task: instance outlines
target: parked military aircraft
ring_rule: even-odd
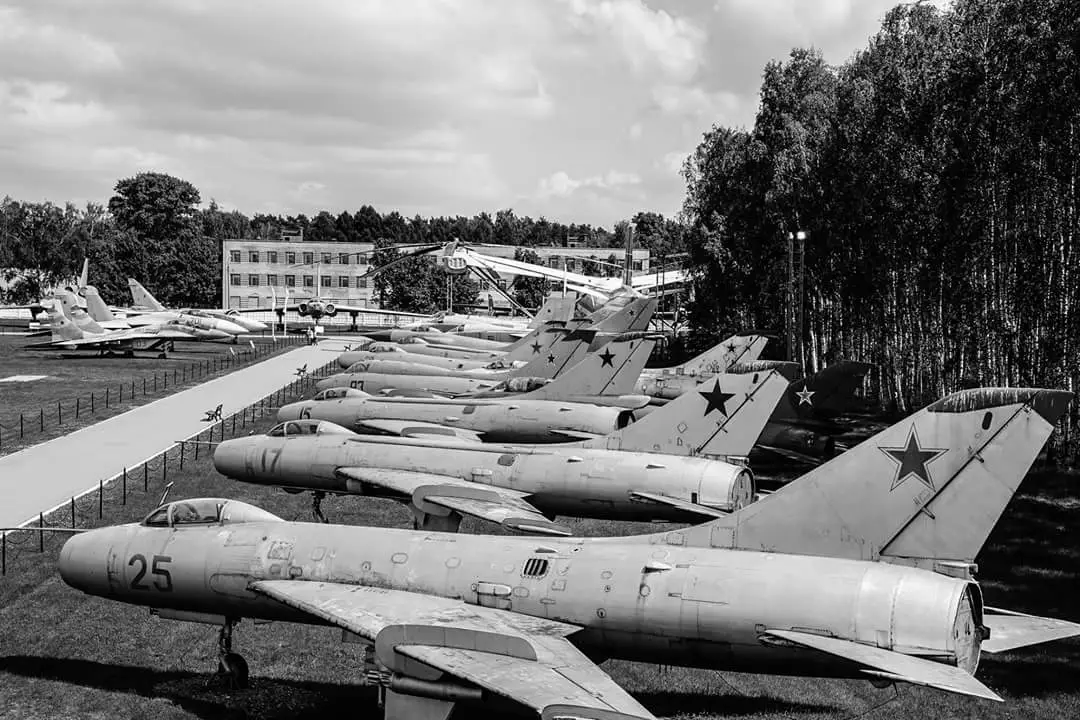
[[[46,300],[44,304],[49,314],[51,334],[51,340],[47,342],[30,344],[25,347],[32,349],[94,350],[107,355],[117,351],[131,357],[135,351],[147,351],[160,350],[158,357],[165,358],[176,340],[195,341],[228,341],[233,337],[219,330],[204,330],[178,323],[164,323],[153,326],[125,330],[107,331],[102,329],[79,308],[74,308],[73,313],[81,319],[82,327],[78,326],[64,314],[59,300]]]
[[[247,684],[248,664],[232,650],[233,628],[243,617],[341,627],[344,639],[366,644],[364,676],[381,685],[387,720],[445,720],[459,702],[508,698],[543,719],[647,720],[654,716],[593,663],[601,657],[728,670],[907,682],[990,700],[1002,699],[974,677],[981,656],[1080,634],[1080,624],[992,609],[973,577],[975,556],[1073,396],[1060,390],[979,389],[947,396],[756,503],[702,525],[639,537],[581,539],[501,537],[288,522],[243,502],[219,499],[178,500],[156,509],[140,523],[92,530],[68,539],[58,560],[62,580],[85,593],[148,607],[161,617],[219,625],[219,669],[236,682]]]
[[[133,327],[164,322],[186,322],[201,328],[220,330],[235,336],[268,330],[268,325],[259,321],[241,317],[237,312],[215,309],[194,309],[172,310],[167,309],[136,280],[129,278],[128,283],[134,302],[133,308],[125,309],[127,322]],[[108,308],[102,303],[101,307],[108,313]]]
[[[309,420],[284,422],[264,436],[229,440],[216,447],[215,468],[233,479],[317,492],[350,493],[390,497],[408,502],[420,527],[456,529],[463,515],[471,515],[526,532],[566,534],[566,529],[546,519],[557,514],[634,520],[679,520],[731,511],[752,500],[754,492],[752,474],[740,466],[703,457],[746,457],[787,383],[779,375],[725,376],[723,388],[718,379],[651,414],[649,418],[594,439],[570,445],[482,445],[462,439],[453,427],[427,427],[424,439],[370,438],[354,435],[334,422]],[[490,407],[490,420],[502,413],[507,422],[530,423],[527,413],[558,415],[558,403],[545,406]],[[315,495],[317,517],[321,495]]]

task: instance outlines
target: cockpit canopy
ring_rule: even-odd
[[[530,392],[540,388],[549,383],[548,379],[533,377],[514,377],[506,380],[498,385],[495,389],[521,393]]]
[[[282,521],[279,517],[257,507],[240,501],[218,498],[195,498],[183,500],[176,500],[165,504],[151,512],[142,522],[143,526],[162,527],[222,525],[251,522]]]
[[[375,342],[365,348],[366,352],[377,353],[406,353],[404,349],[393,343],[381,342]]]
[[[314,395],[312,400],[317,401],[340,399],[348,397],[371,397],[368,393],[352,388],[337,387],[323,390]]]
[[[280,423],[267,432],[268,437],[285,437],[323,435],[351,435],[355,433],[335,423],[324,420],[297,420]]]
[[[423,345],[430,344],[422,338],[413,336],[407,336],[396,341],[402,345],[414,344],[419,345]]]

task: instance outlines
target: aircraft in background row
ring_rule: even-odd
[[[355,674],[379,685],[387,720],[446,720],[460,703],[508,701],[545,719],[652,720],[654,716],[594,663],[609,658],[735,671],[865,679],[877,683],[907,682],[988,700],[1002,699],[974,677],[981,656],[1080,634],[1080,624],[993,609],[974,578],[976,556],[1073,396],[1059,390],[979,388],[943,398],[759,501],[703,524],[637,537],[583,538],[489,536],[289,522],[243,502],[211,498],[173,501],[152,512],[140,523],[91,530],[69,539],[60,552],[59,571],[66,584],[90,594],[145,607],[163,618],[219,625],[219,669],[241,686],[248,683],[248,664],[232,649],[233,629],[242,617],[341,627],[344,639],[367,646]],[[284,456],[242,452],[231,465],[241,474],[282,463]],[[376,480],[370,467],[342,473],[329,462],[325,473],[350,488]],[[515,465],[525,457],[509,451],[493,456],[492,475],[504,455]],[[346,434],[315,436],[345,444],[358,442]],[[433,477],[417,477],[417,490],[429,487]],[[476,496],[457,495],[464,505]]]
[[[209,329],[219,329],[234,335],[265,331],[269,329],[268,325],[260,321],[242,317],[234,310],[206,309],[193,309],[171,310],[166,308],[136,280],[129,278],[128,284],[133,300],[133,307],[120,309],[126,314],[126,320],[132,327],[184,319],[195,319]]]

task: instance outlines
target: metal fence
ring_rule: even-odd
[[[243,348],[233,354],[217,356],[200,361],[188,362],[183,365],[128,381],[97,391],[41,406],[36,410],[21,411],[16,421],[13,414],[6,423],[0,422],[0,449],[18,444],[26,438],[64,425],[87,415],[109,410],[148,395],[165,395],[171,387],[174,392],[178,387],[190,381],[201,380],[220,372],[234,369],[242,365],[259,360],[306,341],[303,336],[283,336],[271,347],[264,348],[259,345]]]
[[[104,519],[107,511],[122,511],[133,494],[161,494],[169,485],[169,473],[184,469],[186,463],[195,463],[212,458],[212,450],[202,446],[247,432],[247,426],[256,422],[285,403],[298,398],[313,388],[316,381],[336,372],[336,361],[318,368],[235,413],[227,415],[195,434],[179,441],[160,453],[112,477],[100,479],[97,485],[53,508],[40,512],[35,526],[33,521],[22,528],[0,532],[0,575],[6,575],[16,562],[27,553],[43,553],[48,549],[57,549],[68,534],[54,530],[94,527]]]

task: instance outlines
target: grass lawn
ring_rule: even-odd
[[[252,670],[252,688],[241,692],[224,692],[216,677],[216,629],[209,626],[161,620],[138,608],[84,595],[64,585],[54,570],[60,538],[47,538],[45,553],[37,553],[37,536],[25,532],[9,550],[9,573],[0,583],[0,716],[16,718],[144,718],[165,719],[378,717],[372,690],[358,684],[359,646],[340,643],[340,631],[298,625],[241,623],[235,637],[235,649],[246,657]],[[1065,641],[984,659],[977,676],[1007,700],[1000,705],[906,685],[879,689],[866,682],[807,679],[683,669],[617,661],[606,662],[603,667],[657,716],[677,718],[848,718],[870,711],[874,718],[1080,718],[1080,641]],[[1080,545],[1076,528],[1078,476],[1043,472],[1029,477],[990,538],[979,562],[987,604],[1080,621],[1076,592]],[[215,474],[205,451],[197,462],[189,455],[181,472],[177,458],[170,458],[168,479],[176,482],[172,497],[225,496],[252,502],[290,520],[310,518],[310,497],[229,481]],[[109,524],[139,519],[156,505],[161,489],[160,468],[152,468],[149,492],[143,492],[141,478],[131,484],[127,507],[119,504],[119,487],[107,488],[103,519],[98,521],[96,498],[85,498],[79,508],[79,525]],[[394,502],[354,498],[331,498],[322,505],[333,522],[410,527],[409,513]],[[573,520],[570,526],[586,535],[647,532],[649,525]],[[491,532],[491,525],[466,521],[466,532]],[[457,717],[497,716],[489,710],[466,712]],[[270,415],[255,423],[261,431],[274,423]]]
[[[176,343],[176,349],[164,360],[144,354],[134,358],[100,357],[95,353],[78,355],[57,351],[26,350],[24,346],[42,339],[0,333],[0,455],[59,436],[213,377],[226,373],[279,351],[296,347],[296,339],[289,344],[266,337],[253,336],[254,349],[246,342],[235,345],[211,343]],[[39,379],[22,382],[3,382],[14,376],[45,376]],[[23,435],[20,439],[20,414]]]

